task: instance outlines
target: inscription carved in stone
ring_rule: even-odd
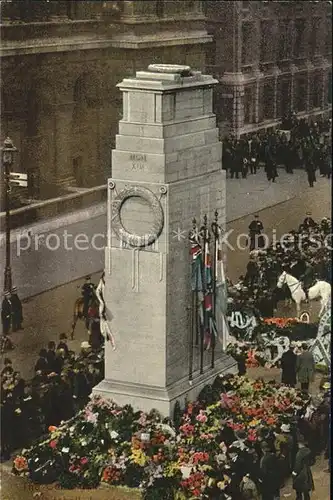
[[[144,171],[147,160],[146,156],[145,154],[133,153],[130,156],[130,160],[132,163],[132,171]]]

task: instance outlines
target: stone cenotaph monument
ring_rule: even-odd
[[[147,411],[155,408],[165,415],[171,416],[175,402],[195,399],[204,386],[212,382],[218,374],[237,371],[234,360],[225,354],[218,342],[215,351],[215,363],[212,369],[210,354],[205,352],[204,369],[201,375],[197,362],[194,366],[193,379],[189,383],[189,348],[191,315],[189,308],[191,301],[191,268],[189,234],[194,216],[200,224],[205,213],[212,220],[217,209],[221,225],[225,224],[225,173],[222,169],[222,148],[212,108],[213,87],[217,82],[211,77],[192,70],[189,66],[166,65],[150,65],[147,71],[138,71],[135,78],[125,79],[118,85],[123,94],[123,117],[119,123],[119,133],[116,137],[116,147],[112,152],[112,178],[108,180],[108,217],[104,298],[107,307],[106,314],[115,342],[115,349],[106,341],[105,354],[105,379],[94,388],[94,393],[112,399],[121,405],[130,404],[135,408]]]

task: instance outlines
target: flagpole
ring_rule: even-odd
[[[217,263],[218,257],[217,253],[218,249],[217,247],[218,229],[218,213],[216,209],[215,214],[215,219],[211,226],[214,238],[214,263],[212,279],[213,279],[212,286],[213,284],[213,290],[212,311],[212,316],[216,325],[216,293],[217,271]],[[215,352],[216,340],[215,335],[212,335],[212,347],[211,364],[211,368],[214,368],[215,364]]]
[[[200,374],[204,373],[203,372],[204,356],[204,337],[206,332],[207,324],[207,317],[205,305],[205,300],[207,289],[207,282],[205,273],[206,253],[207,231],[207,216],[205,213],[204,217],[204,221],[203,225],[201,229],[203,236],[203,264],[201,270],[202,274],[203,294],[203,328],[201,328],[200,345]]]
[[[194,333],[194,329],[196,324],[195,317],[197,316],[196,307],[197,281],[197,273],[196,276],[196,287],[194,291],[192,283],[191,290],[191,320],[190,331],[189,354],[189,380],[191,383],[193,375],[193,353]],[[190,231],[190,237],[195,234],[196,228],[196,219],[193,219],[193,223],[192,234]],[[193,265],[193,256],[191,256],[192,260],[191,264]]]
[[[218,213],[216,209],[214,216],[215,214],[215,218],[214,221],[211,225],[212,230],[214,237],[214,257],[213,278],[213,304],[212,302],[213,308],[213,314],[215,317],[216,305],[216,292],[217,270],[217,249],[218,227]]]
[[[194,308],[195,312],[194,320],[195,336],[195,345],[197,348],[199,341],[199,335],[198,308],[198,302],[199,304],[198,297],[198,271],[198,264],[200,261],[198,260],[196,265],[195,284],[194,300],[195,302]],[[194,217],[193,222],[193,229],[195,237],[198,239],[198,245],[199,243],[199,235],[196,222],[196,220]]]

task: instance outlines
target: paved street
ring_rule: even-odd
[[[27,300],[24,305],[25,322],[23,331],[11,335],[17,347],[10,355],[13,360],[15,368],[19,368],[24,378],[31,377],[39,348],[46,346],[47,340],[56,339],[62,331],[69,333],[72,320],[73,304],[80,291],[77,287],[82,284],[82,280],[78,280],[33,297]],[[309,190],[305,185],[297,196],[290,196],[289,200],[276,206],[262,210],[260,216],[268,232],[276,227],[279,236],[283,232],[298,226],[306,211],[311,209],[314,218],[317,219],[330,213],[330,201],[329,184],[321,178],[315,190]],[[19,479],[10,475],[9,470],[9,464],[5,464],[2,473],[2,500],[16,499],[27,500],[35,498],[34,494],[38,493],[40,500],[74,500],[78,499],[87,500],[122,500],[139,498],[133,492],[129,493],[105,490],[83,491],[74,490],[66,492],[49,487],[32,486],[24,479]],[[327,468],[327,462],[320,458],[313,468],[314,480],[316,489],[310,500],[329,500],[329,474],[323,471]],[[248,259],[248,251],[228,251],[228,274],[235,280],[244,269]],[[249,371],[249,376],[280,379],[280,371],[276,369],[267,370],[263,368]],[[77,326],[75,340],[68,342],[71,348],[78,350],[81,341],[86,339],[86,333],[83,323],[79,322]],[[252,216],[246,216],[229,223],[228,227],[240,232],[246,231]],[[256,184],[257,194],[249,195],[256,207],[252,212],[259,211],[261,202],[260,194],[265,185],[263,179]],[[284,489],[281,498],[294,498],[294,493],[289,482]],[[229,196],[233,189],[243,190],[242,181],[235,181],[234,186],[230,189]],[[93,282],[97,282],[100,273],[92,275]],[[311,389],[315,392],[320,378],[319,374],[316,379],[316,385]],[[238,212],[234,203],[234,214]],[[240,192],[245,196],[245,191]]]
[[[77,279],[89,273],[97,272],[104,267],[104,253],[102,249],[105,242],[104,236],[106,228],[106,204],[95,206],[90,209],[71,214],[36,225],[28,226],[12,234],[12,258],[13,282],[18,288],[22,298],[30,297],[42,292]],[[246,179],[228,179],[226,188],[227,200],[227,218],[228,222],[237,220],[236,226],[240,225],[238,219],[266,208],[294,198],[300,193],[303,201],[299,205],[299,211],[296,207],[301,219],[304,213],[303,205],[319,213],[329,213],[324,210],[330,196],[330,185],[327,179],[319,178],[317,184],[313,190],[308,187],[305,173],[301,171],[295,171],[294,175],[287,175],[283,169],[279,169],[279,176],[275,184],[268,183],[262,167],[255,176],[250,176]],[[78,248],[87,248],[84,250],[75,249],[73,243],[75,238],[82,234],[86,235],[89,244],[81,243]],[[0,261],[5,263],[5,255],[4,234],[0,238]],[[286,218],[282,220],[279,207],[278,226],[283,227]],[[101,250],[93,249],[92,242],[94,235],[102,235],[95,238],[95,245]],[[0,272],[0,290],[3,286],[3,273]],[[47,249],[44,241],[48,238],[49,246],[55,250]],[[241,229],[247,229],[247,219]],[[73,248],[66,251],[65,241],[67,237],[67,248]],[[298,225],[299,218],[295,218]],[[263,221],[267,227],[268,222]],[[30,230],[31,237],[27,235]]]
[[[247,232],[247,228],[254,212],[260,211],[260,216],[268,233],[275,227],[278,235],[297,226],[303,219],[306,211],[310,209],[315,220],[330,213],[330,186],[326,179],[320,179],[315,189],[311,190],[301,181],[299,176],[293,177],[299,181],[299,191],[297,195],[292,195],[289,179],[282,173],[280,177],[284,187],[283,197],[288,199],[281,203],[282,192],[267,184],[262,175],[243,181],[227,181],[229,214],[233,214],[233,221],[229,222],[228,229],[233,229],[237,232]],[[24,378],[31,378],[39,349],[45,346],[49,339],[57,340],[61,332],[70,333],[74,302],[81,291],[77,288],[83,283],[82,279],[74,281],[27,299],[24,304],[24,330],[11,335],[16,347],[10,355],[14,363],[14,368],[20,370]],[[73,500],[79,498],[85,500],[116,500],[135,499],[133,492],[128,494],[101,490],[91,491],[62,491],[47,487],[33,487],[24,480],[10,476],[7,463],[4,467],[2,477],[2,500],[16,499],[27,500],[34,498],[34,493],[41,493],[40,500]],[[46,263],[38,261],[45,254],[39,254],[33,257],[30,266],[38,264],[37,269],[29,268],[31,289],[38,290],[33,272],[42,272],[45,280],[47,276],[46,269],[52,270],[52,280],[67,280],[103,267],[103,258],[91,254],[87,260],[71,257],[62,269],[63,261],[57,265],[49,258]],[[320,459],[313,468],[316,490],[310,500],[329,500],[329,475],[323,471],[327,465]],[[235,280],[244,270],[248,259],[248,251],[235,250],[228,252],[228,275]],[[98,216],[92,221],[83,221],[73,224],[78,232],[85,227],[93,231],[105,224],[105,216]],[[69,341],[70,348],[78,351],[81,341],[87,337],[83,322],[78,322],[74,341]],[[270,370],[258,369],[248,375],[280,378],[279,370]],[[284,490],[282,498],[295,498],[289,483]],[[270,195],[275,202],[281,204],[265,209],[264,200],[267,206]],[[100,273],[94,273],[92,277],[93,282],[97,283]],[[252,190],[248,196],[246,189]],[[79,264],[84,265],[80,272]],[[242,217],[242,213],[251,214]],[[51,286],[51,281],[45,286]]]
[[[25,319],[23,331],[11,334],[16,347],[11,356],[25,377],[29,378],[33,372],[33,367],[39,350],[47,344],[48,340],[57,340],[62,332],[70,333],[74,302],[80,294],[78,287],[84,282],[80,279],[53,289],[29,299],[24,303],[24,315]],[[329,185],[325,179],[320,179],[316,188],[316,198],[313,194],[314,190],[304,189],[302,193],[279,205],[268,208],[259,213],[268,234],[276,227],[279,235],[285,231],[297,227],[304,217],[307,210],[311,209],[315,220],[330,213],[330,198]],[[227,270],[231,279],[236,280],[240,274],[244,272],[248,259],[248,250],[241,250],[228,251]],[[83,322],[78,322],[74,341],[70,341],[70,345],[74,350],[78,349],[81,341],[86,340],[87,335]],[[236,234],[246,231],[252,215],[228,223],[228,229],[234,229]],[[68,259],[67,267],[76,266],[78,262],[73,262]],[[97,284],[100,274],[93,275],[93,281]],[[103,268],[102,258],[98,267]],[[242,181],[236,181],[240,189]],[[86,263],[85,272],[90,271]],[[95,271],[97,266],[96,262],[92,270]],[[235,236],[229,239],[233,243]],[[36,280],[31,277],[31,284]],[[55,264],[53,273],[57,272]],[[257,185],[258,191],[260,186],[259,181]],[[250,195],[254,200],[254,194]],[[248,182],[253,182],[251,178]]]

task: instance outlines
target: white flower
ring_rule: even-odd
[[[98,413],[88,413],[86,417],[87,422],[89,422],[95,424],[97,423],[98,417]]]
[[[115,439],[119,436],[119,432],[118,434],[117,432],[113,430],[113,431],[110,432],[110,435],[111,439]]]

